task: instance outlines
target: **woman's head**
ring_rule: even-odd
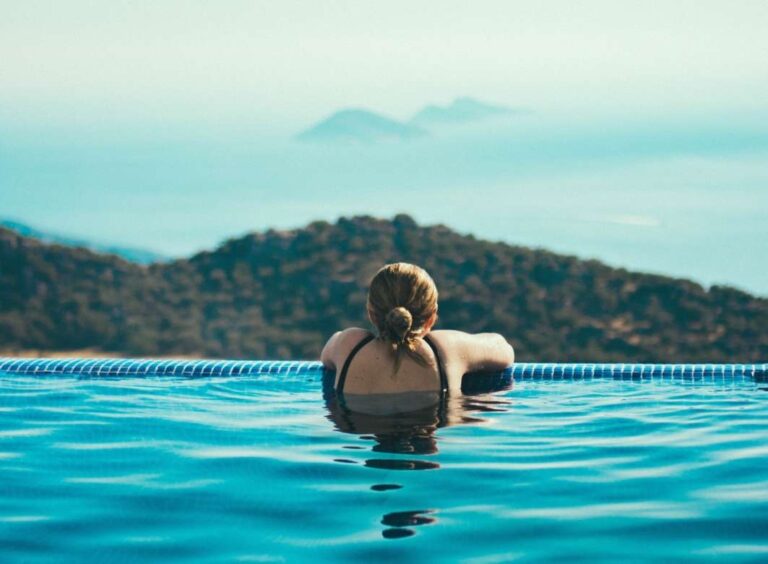
[[[379,270],[370,283],[367,305],[369,318],[379,332],[379,337],[392,343],[396,353],[403,348],[411,352],[415,352],[415,339],[427,333],[436,320],[438,292],[434,282],[427,272],[418,266],[406,263],[393,263],[385,266]]]

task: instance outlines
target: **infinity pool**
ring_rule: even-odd
[[[340,409],[332,394],[323,394],[319,370],[301,374],[194,378],[164,377],[0,376],[0,561],[257,561],[453,561],[478,562],[565,560],[569,562],[723,560],[730,562],[768,561],[768,384],[746,378],[716,380],[654,379],[523,380],[495,392],[453,398],[399,417],[350,413]]]

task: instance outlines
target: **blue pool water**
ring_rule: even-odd
[[[0,561],[300,561],[456,561],[477,562],[567,560],[575,562],[715,560],[753,562],[768,560],[768,384],[750,377],[620,379],[520,378],[508,389],[459,397],[399,418],[343,412],[330,394],[323,395],[319,370],[231,377],[34,375],[0,375]]]

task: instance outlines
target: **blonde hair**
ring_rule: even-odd
[[[391,343],[395,359],[395,374],[399,369],[403,351],[425,367],[430,361],[417,351],[417,340],[425,331],[425,326],[437,310],[437,301],[438,293],[435,283],[425,270],[415,265],[400,262],[386,265],[378,271],[371,281],[368,294],[367,306],[370,319],[377,329],[379,339]]]

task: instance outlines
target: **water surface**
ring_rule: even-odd
[[[134,561],[138,559],[213,561],[381,560],[494,562],[510,560],[633,561],[681,561],[690,559],[759,562],[768,557],[768,429],[768,396],[765,385],[751,382],[522,381],[507,390],[453,399],[398,418],[345,412],[331,396],[323,398],[319,377],[101,379],[0,377],[0,561]]]

